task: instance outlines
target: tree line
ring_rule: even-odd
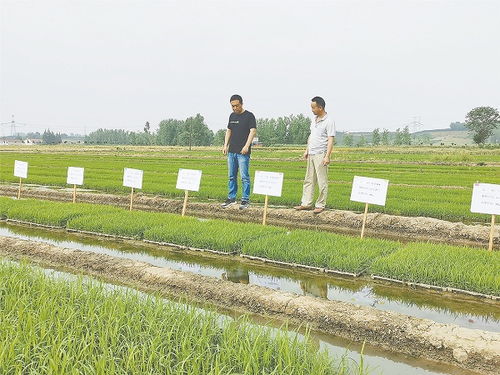
[[[226,129],[219,130],[215,133],[209,129],[202,115],[198,114],[183,120],[169,118],[160,122],[156,131],[152,133],[148,121],[145,125],[143,131],[136,132],[119,129],[100,129],[91,133],[84,138],[86,144],[147,145],[198,146],[223,145]],[[306,145],[312,119],[302,114],[272,118],[263,118],[257,119],[257,136],[259,144],[266,146],[281,145]],[[337,132],[336,143],[347,147],[390,145],[401,146],[415,144],[428,144],[430,140],[429,136],[423,135],[416,136],[411,134],[408,125],[393,132],[386,129],[377,128],[367,134],[352,134],[348,132]],[[497,109],[490,107],[479,107],[468,112],[465,123],[455,122],[450,125],[451,130],[468,130],[471,134],[475,143],[484,144],[497,128],[500,128],[500,116]],[[60,135],[47,131],[43,135],[44,143],[60,143]]]

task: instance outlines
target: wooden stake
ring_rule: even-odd
[[[130,201],[130,211],[132,211],[133,201],[134,188],[132,186],[131,190]]]
[[[73,191],[73,203],[77,202],[76,201],[76,184],[74,184]]]
[[[185,194],[183,206],[182,211],[182,215],[180,216],[185,216],[186,209],[187,205],[188,197],[188,190],[185,190]]]
[[[365,208],[363,218],[361,234],[361,238],[365,237],[364,236],[365,227],[367,215],[368,209],[368,203],[365,203]]]
[[[268,204],[268,195],[265,195],[265,203],[264,207],[263,222],[263,223],[261,224],[266,225],[267,216]]]
[[[491,251],[493,250],[493,239],[494,235],[495,219],[495,215],[492,215],[491,222],[490,234],[489,239],[489,245],[488,250]]]
[[[22,183],[22,179],[20,176],[19,181],[19,187],[18,192],[17,199],[20,199],[21,193]]]

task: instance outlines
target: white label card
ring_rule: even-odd
[[[280,172],[274,172],[256,171],[255,173],[253,193],[257,194],[280,197],[282,193],[282,189],[284,174]]]
[[[495,215],[500,215],[500,185],[496,184],[480,183],[475,183],[473,187],[472,199],[471,204],[471,212],[476,213],[488,214]]]
[[[350,200],[357,202],[373,204],[385,206],[388,187],[389,181],[384,179],[372,178],[366,177],[354,176]]]
[[[128,187],[140,189],[142,189],[143,175],[143,170],[127,168],[124,168],[123,185],[123,186]]]
[[[201,170],[184,169],[180,168],[178,174],[177,182],[176,187],[177,189],[193,191],[199,191],[202,172]]]
[[[67,184],[76,185],[83,185],[84,173],[84,168],[76,167],[68,167],[67,176]]]
[[[28,170],[28,162],[21,161],[15,160],[14,171],[14,176],[22,178],[27,178]]]

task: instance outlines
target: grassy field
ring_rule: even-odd
[[[490,252],[484,249],[439,245],[427,243],[412,243],[404,244],[394,241],[355,237],[308,230],[287,231],[284,227],[264,226],[251,223],[239,223],[216,219],[201,221],[195,218],[165,213],[139,212],[102,205],[77,204],[35,200],[17,200],[0,196],[0,217],[51,225],[57,223],[66,228],[130,237],[212,250],[224,253],[238,253],[280,261],[353,273],[375,274],[406,281],[425,283],[443,287],[451,287],[489,294],[500,295],[500,251]]]
[[[133,291],[113,290],[98,282],[71,281],[51,278],[38,269],[0,261],[0,278],[2,282],[0,289],[0,374],[104,374],[109,375],[128,374],[215,375],[238,374],[295,374],[299,375],[332,374],[366,374],[365,370],[345,359],[332,359],[323,351],[319,352],[312,342],[297,335],[250,324],[244,319],[222,319],[219,315],[183,305],[171,303],[158,297],[144,295]]]
[[[331,208],[358,211],[363,210],[363,204],[349,201],[352,179],[356,175],[389,179],[390,183],[386,207],[372,206],[370,211],[409,216],[427,216],[453,221],[468,221],[487,222],[489,216],[470,213],[470,202],[473,183],[477,181],[500,184],[500,149],[456,148],[377,148],[355,149],[337,148],[333,154],[333,160],[330,170],[330,186],[327,206]],[[66,186],[67,166],[85,167],[84,187],[105,192],[126,192],[130,189],[122,187],[123,167],[144,169],[143,192],[179,198],[184,194],[175,188],[178,168],[201,169],[203,173],[200,192],[190,194],[201,200],[224,200],[227,195],[227,169],[225,159],[217,148],[196,148],[192,152],[182,148],[162,147],[136,147],[38,146],[34,148],[0,148],[0,182],[18,182],[13,175],[14,159],[28,161],[30,166],[27,183],[60,186]],[[251,178],[255,170],[278,171],[284,172],[285,178],[282,197],[272,197],[271,203],[291,206],[299,203],[305,171],[305,162],[300,159],[302,148],[257,148],[253,151],[251,165]],[[263,202],[264,196],[251,195],[252,202]]]

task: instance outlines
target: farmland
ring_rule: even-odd
[[[338,360],[334,363],[324,351],[319,352],[310,341],[279,331],[253,326],[243,319],[235,320],[221,320],[217,314],[201,311],[192,307],[172,303],[155,296],[145,296],[133,291],[109,290],[103,284],[81,280],[70,281],[54,279],[29,266],[0,262],[2,317],[0,321],[0,373],[5,374],[38,373],[65,374],[88,373],[111,374],[205,374],[252,373],[281,374],[285,371],[299,374],[365,374],[364,370]]]
[[[363,204],[349,201],[352,180],[355,175],[390,179],[386,207],[372,206],[369,211],[408,216],[425,216],[451,221],[476,222],[488,222],[488,216],[470,213],[470,198],[474,181],[500,183],[500,150],[467,148],[379,149],[351,149],[339,148],[334,151],[330,174],[330,191],[327,204],[329,208],[358,211],[363,210]],[[201,201],[226,199],[227,169],[225,160],[218,149],[208,148],[190,151],[180,148],[87,147],[82,149],[61,146],[30,148],[17,153],[15,148],[2,150],[0,164],[0,182],[18,182],[12,174],[14,159],[28,161],[30,166],[27,183],[58,186],[66,186],[67,166],[85,167],[84,187],[105,192],[123,193],[129,190],[122,186],[123,168],[128,167],[144,170],[143,192],[171,197],[181,197],[184,192],[174,189],[178,168],[201,169],[203,173],[200,192],[191,194]],[[306,164],[300,158],[301,148],[287,148],[270,150],[256,148],[252,155],[251,170],[282,171],[285,175],[282,197],[272,197],[272,204],[291,206],[299,203]],[[263,202],[264,198],[258,195],[251,195],[252,202]]]
[[[34,200],[16,200],[0,197],[0,215],[7,219],[33,222],[38,224],[53,225],[57,223],[69,229],[121,236],[218,251],[222,253],[236,253],[309,266],[324,268],[358,274],[362,272],[379,274],[406,281],[428,283],[443,287],[453,287],[487,294],[500,295],[500,253],[480,249],[419,243],[402,244],[394,241],[374,239],[363,239],[330,233],[325,233],[308,230],[296,230],[288,232],[282,227],[264,226],[248,223],[242,224],[217,219],[204,221],[172,214],[129,211],[104,205],[76,204]],[[477,264],[475,270],[471,272],[471,264]],[[433,272],[430,267],[436,268]]]
[[[33,374],[48,369],[54,373],[66,374],[73,365],[81,372],[92,367],[104,373],[157,373],[224,374],[228,373],[365,374],[365,369],[319,351],[311,342],[239,319],[221,319],[218,315],[186,305],[174,304],[158,297],[115,290],[93,282],[55,280],[28,266],[2,262],[0,258],[0,276],[4,281],[0,297],[9,310],[0,318],[0,345],[9,349],[0,353],[0,373],[19,373],[21,364],[29,363]],[[500,252],[480,248],[418,242],[397,241],[372,237],[362,239],[356,236],[327,232],[280,223],[276,226],[234,221],[207,215],[204,219],[164,212],[132,211],[108,204],[80,203],[0,197],[0,219],[54,228],[56,233],[79,232],[112,242],[126,241],[154,248],[158,256],[172,248],[179,254],[188,253],[191,259],[205,257],[205,264],[222,259],[229,264],[238,262],[261,267],[289,268],[328,276],[334,273],[351,276],[342,282],[371,282],[374,276],[403,296],[406,290],[400,283],[412,283],[432,288],[437,294],[447,290],[476,295],[477,304],[488,303],[493,310],[500,296]],[[390,179],[386,207],[370,205],[370,211],[412,217],[425,216],[460,223],[488,223],[491,217],[469,212],[473,182],[500,183],[500,151],[495,149],[464,148],[350,149],[335,149],[330,172],[328,208],[360,212],[364,204],[349,201],[353,176],[363,176]],[[156,203],[156,196],[181,200],[185,192],[175,189],[178,168],[199,169],[203,171],[200,191],[190,193],[202,208],[225,199],[227,192],[227,166],[223,156],[216,148],[197,148],[192,151],[174,147],[38,147],[0,149],[0,183],[15,184],[19,180],[12,175],[14,160],[29,161],[29,173],[24,183],[65,188],[68,166],[85,168],[84,188],[99,193],[128,194],[131,190],[122,186],[123,168],[144,169],[143,193]],[[284,172],[285,177],[282,197],[270,197],[271,205],[289,207],[299,203],[306,164],[300,158],[301,148],[286,147],[273,149],[257,148],[252,153],[251,171],[260,170]],[[261,204],[265,197],[251,194],[252,203]],[[67,252],[67,265],[79,254]],[[87,264],[82,261],[79,269],[88,273]],[[216,285],[212,296],[224,294]],[[57,306],[56,314],[50,313],[47,306]],[[22,317],[11,322],[4,315]],[[294,311],[307,311],[306,307],[298,305]],[[259,301],[250,312],[262,309]],[[49,336],[47,327],[57,327]],[[98,323],[87,328],[89,319]],[[246,292],[241,289],[243,299],[247,299]],[[230,301],[223,306],[233,309]],[[60,259],[54,252],[51,259]],[[16,336],[21,330],[23,338]]]

